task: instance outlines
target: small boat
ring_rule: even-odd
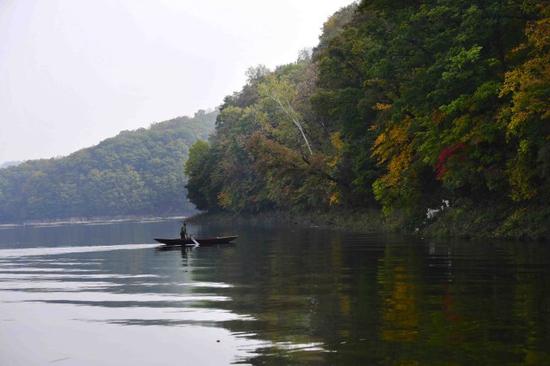
[[[237,238],[239,236],[223,236],[225,237],[205,238],[194,238],[199,244],[200,246],[204,246],[222,244],[228,244]],[[195,242],[191,238],[183,239],[169,239],[155,238],[154,240],[160,243],[165,244],[169,246],[186,245],[195,245]]]

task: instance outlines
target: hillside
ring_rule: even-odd
[[[271,70],[261,67],[250,70],[247,84],[238,92],[225,98],[219,114],[215,132],[208,143],[200,142],[192,147],[187,167],[189,196],[199,208],[211,211],[223,210],[235,213],[256,213],[270,210],[312,212],[381,209],[384,218],[416,232],[426,229],[442,235],[505,237],[540,239],[550,237],[550,112],[550,6],[544,1],[512,2],[490,1],[454,2],[436,1],[413,2],[363,1],[340,10],[325,23],[319,45],[309,54],[304,53],[294,62]]]
[[[27,161],[19,165],[0,170],[0,223],[26,220],[126,215],[141,215],[183,213],[193,211],[194,207],[187,199],[183,167],[190,146],[198,139],[205,139],[213,129],[217,111],[207,113],[199,110],[194,117],[180,117],[133,131],[123,131],[115,137],[107,139],[95,146],[81,150],[62,158]]]

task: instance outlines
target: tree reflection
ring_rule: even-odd
[[[232,287],[216,289],[217,293],[232,300],[214,305],[254,319],[229,321],[221,324],[232,332],[266,341],[265,347],[257,349],[258,356],[246,361],[254,364],[278,364],[463,365],[548,364],[549,325],[548,312],[550,300],[548,291],[550,254],[546,248],[537,247],[530,254],[528,248],[510,243],[481,247],[473,243],[445,243],[430,247],[424,243],[413,242],[397,237],[372,237],[316,230],[239,228],[241,235],[236,246],[224,248],[201,248],[185,255],[193,259],[184,261],[195,281],[229,283]],[[197,287],[192,291],[203,292],[208,290]]]

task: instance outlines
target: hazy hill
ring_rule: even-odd
[[[19,165],[0,170],[0,222],[40,219],[126,215],[140,215],[182,213],[194,210],[194,206],[187,200],[183,167],[190,146],[198,139],[206,139],[213,128],[217,112],[198,111],[193,118],[181,117],[151,125],[147,130],[143,128],[133,131],[123,131],[115,137],[107,139],[95,146],[78,151],[65,157],[24,162]]]
[[[0,169],[7,168],[12,166],[16,166],[22,163],[19,161],[9,161],[7,162],[0,163]]]

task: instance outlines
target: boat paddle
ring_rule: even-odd
[[[195,243],[195,247],[198,247],[200,244],[199,243],[194,237],[190,236],[188,237]]]

